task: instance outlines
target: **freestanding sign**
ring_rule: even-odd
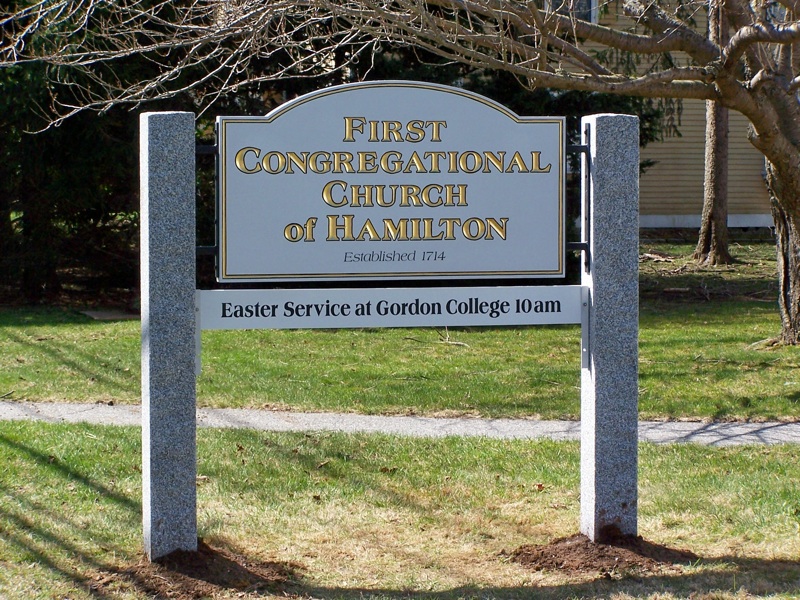
[[[564,118],[520,117],[494,102],[456,88],[410,82],[386,82],[340,86],[312,93],[282,106],[265,117],[219,117],[217,124],[219,147],[219,280],[224,281],[311,281],[328,280],[559,277],[564,276]]]
[[[224,282],[277,283],[269,289],[195,290],[194,183],[194,114],[152,112],[141,116],[143,507],[145,550],[152,560],[176,550],[197,550],[194,348],[202,329],[520,325],[581,323],[581,531],[593,539],[637,532],[638,259],[638,122],[634,116],[596,115],[582,120],[585,181],[583,207],[585,267],[580,286],[509,285],[517,278],[558,277],[564,272],[564,119],[525,119],[486,99],[457,89],[401,81],[338,87],[304,96],[262,118],[221,118],[218,124],[219,212],[218,278]],[[296,282],[352,281],[361,281],[359,286],[311,289]],[[399,285],[407,280],[438,280],[428,287]],[[455,285],[464,280],[480,279],[483,286]],[[381,287],[364,285],[365,281],[383,282]],[[488,279],[505,279],[503,287]]]

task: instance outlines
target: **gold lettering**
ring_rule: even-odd
[[[363,134],[363,127],[367,120],[363,117],[345,117],[345,136],[343,140],[345,142],[355,142],[354,133],[358,132]]]
[[[355,241],[353,234],[353,223],[354,215],[342,215],[341,218],[344,221],[340,224],[338,215],[327,215],[328,225],[328,230],[327,241]],[[342,234],[341,238],[339,235],[340,231]]]
[[[444,225],[445,229],[445,240],[454,240],[456,239],[454,231],[455,231],[455,226],[460,225],[460,219],[454,218],[443,218],[439,220],[439,225],[440,227]]]
[[[370,121],[370,131],[369,142],[376,142],[380,141],[378,135],[378,129],[379,121]]]
[[[401,122],[397,121],[383,121],[383,131],[382,142],[391,142],[389,141],[400,142],[404,140],[400,132],[400,130],[403,126]]]
[[[468,241],[506,239],[507,233],[508,218],[483,218],[473,217],[463,220],[459,218],[447,217],[436,220],[432,218],[418,218],[382,219],[382,232],[379,232],[380,225],[367,218],[361,224],[354,236],[355,215],[328,215],[328,241],[450,241],[458,239],[459,232]],[[317,219],[313,218],[307,221],[305,225],[297,223],[288,225],[284,232],[284,237],[290,241],[313,241],[313,229]]]
[[[379,207],[389,207],[394,205],[397,186],[395,185],[391,185],[390,188],[392,192],[391,197],[388,201],[384,195],[386,186],[376,186],[377,192],[376,202]]]
[[[441,173],[439,166],[439,158],[446,158],[446,153],[441,151],[434,151],[432,152],[425,152],[423,156],[427,159],[430,159],[430,167],[429,172],[434,173]]]
[[[287,159],[286,174],[294,174],[293,166],[298,168],[303,174],[307,174],[309,152],[302,152],[300,156],[296,153],[291,151],[287,153]]]
[[[443,203],[442,195],[443,187],[437,184],[429,184],[423,188],[421,196],[423,202],[426,206],[433,207],[441,206]],[[436,199],[431,199],[431,190],[435,190],[437,193]]]
[[[330,172],[331,166],[330,153],[322,151],[318,151],[311,154],[309,158],[310,160],[310,168],[315,173],[322,174]]]
[[[515,152],[504,173],[513,173],[515,165],[520,173],[530,172],[528,168],[519,152]]]
[[[458,173],[458,152],[454,151],[449,151],[448,154],[449,162],[449,166],[448,173]]]
[[[395,151],[389,151],[380,156],[380,164],[383,171],[390,174],[394,174],[400,172],[402,169],[402,154]]]
[[[354,173],[355,171],[352,165],[353,158],[353,154],[346,152],[333,152],[333,173],[340,173],[345,172]]]
[[[373,205],[372,197],[375,186],[367,184],[363,186],[357,185],[351,185],[351,194],[350,207],[372,207]]]
[[[408,241],[407,228],[407,219],[399,219],[396,224],[390,219],[383,219],[384,227],[384,235],[382,239],[384,241]]]
[[[462,233],[466,239],[473,241],[480,239],[485,236],[486,227],[485,223],[481,219],[475,218],[470,218],[462,223]],[[473,224],[477,228],[473,231]]]
[[[272,151],[263,154],[259,148],[245,147],[237,151],[234,158],[235,167],[242,173],[251,174],[263,171],[268,174],[306,174],[310,171],[317,174],[334,173],[357,173],[372,174],[382,172],[388,174],[405,173],[409,174],[442,173],[444,169],[449,173],[550,173],[553,164],[542,164],[541,151],[531,151],[529,164],[521,152],[515,151],[509,159],[505,151],[428,151],[421,153],[414,151],[408,155],[396,150],[379,153],[368,151],[351,152],[343,151],[286,152]],[[394,141],[401,132],[396,127],[397,121],[380,121],[376,123],[389,124],[388,141]],[[350,134],[356,134],[359,121],[354,121],[350,127]]]
[[[388,121],[368,120],[364,117],[344,117],[345,125],[343,142],[355,142],[355,134],[364,134],[364,126],[368,124],[369,130],[368,142],[408,142],[415,143],[425,140],[430,129],[430,142],[441,142],[441,130],[447,127],[446,121],[433,121],[411,120],[404,124],[399,121]]]
[[[439,232],[438,234],[434,235],[432,230],[433,226],[433,218],[423,218],[424,229],[423,240],[441,240],[444,236],[444,232]]]
[[[421,189],[415,185],[400,185],[401,195],[400,206],[421,206],[421,202],[419,196]]]
[[[461,171],[468,173],[475,173],[481,169],[482,163],[481,155],[477,152],[473,151],[468,151],[461,154],[458,161]],[[469,165],[469,159],[472,158],[472,166]]]
[[[272,152],[266,153],[261,161],[261,165],[264,171],[271,174],[276,174],[282,172],[286,166],[286,158],[281,152]],[[277,160],[277,167],[272,167],[272,160],[273,158]]]
[[[337,180],[326,183],[322,192],[322,198],[324,202],[330,206],[338,208],[344,206],[349,202],[345,195],[341,200],[336,200],[333,198],[332,191],[334,187],[341,187],[343,190],[346,189],[346,182]]]
[[[409,158],[403,171],[405,173],[412,173],[412,165],[416,173],[427,173],[427,170],[421,158],[415,150]]]
[[[426,124],[422,121],[418,120],[413,120],[408,122],[407,127],[407,133],[405,137],[405,140],[412,143],[421,142],[425,137],[426,133],[424,128]]]
[[[434,142],[441,142],[441,134],[440,130],[447,127],[446,121],[426,121],[425,124],[426,127],[430,125],[432,134],[431,141]]]
[[[377,173],[378,167],[376,163],[377,155],[375,152],[358,152],[359,164],[358,173]]]
[[[458,193],[455,193],[455,187],[452,183],[445,186],[445,206],[467,206],[466,192],[467,188],[467,184],[458,184]]]
[[[256,162],[254,167],[251,169],[247,167],[245,160],[246,155],[251,153],[255,154],[255,158],[259,160],[260,154],[260,150],[252,147],[245,147],[238,151],[235,156],[235,164],[238,170],[244,173],[249,174],[255,173],[261,170],[261,166],[259,162]]]
[[[506,235],[508,218],[501,218],[498,220],[490,217],[486,219],[486,232],[485,239],[490,240],[494,240],[493,232],[497,234],[501,239],[506,240]]]
[[[532,164],[531,173],[549,173],[551,169],[552,165],[550,164],[543,168],[540,167],[540,159],[541,152],[537,151],[535,152],[531,152],[532,160]]]
[[[412,228],[410,240],[417,241],[421,240],[420,229],[420,218],[413,218],[408,220],[411,222]]]
[[[378,241],[381,239],[370,219],[366,219],[356,239],[363,241],[368,241],[364,238],[369,238],[369,241]]]
[[[505,151],[500,151],[498,154],[488,151],[484,153],[484,160],[483,173],[491,173],[490,165],[495,167],[498,173],[502,173],[504,169],[503,168],[505,157]]]

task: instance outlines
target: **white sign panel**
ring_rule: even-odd
[[[407,82],[382,82],[341,86],[315,92],[285,104],[265,117],[220,117],[217,122],[219,151],[219,279],[224,282],[404,279],[562,277],[564,272],[564,118],[520,117],[486,98],[456,88]]]
[[[197,290],[200,329],[266,329],[406,327],[488,326],[563,324],[580,323],[585,300],[581,286],[516,286],[512,287],[363,289]]]

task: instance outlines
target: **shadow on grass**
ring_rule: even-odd
[[[0,328],[8,327],[19,328],[32,327],[87,324],[92,322],[91,318],[72,310],[46,306],[31,307],[27,306],[8,306],[0,308]]]
[[[120,527],[130,529],[133,522],[140,522],[141,503],[128,494],[122,493],[82,472],[78,469],[35,446],[36,440],[26,443],[0,433],[0,455],[10,453],[11,459],[4,467],[8,473],[12,467],[24,475],[16,478],[0,476],[0,549],[4,549],[0,557],[6,560],[15,555],[14,563],[28,566],[24,577],[34,579],[34,569],[56,588],[63,582],[82,588],[94,598],[117,597],[95,586],[94,573],[113,568],[115,555],[129,552],[125,545],[128,540],[119,535]],[[97,522],[89,513],[103,514],[108,519]],[[111,521],[117,521],[116,526],[102,527]],[[60,497],[60,501],[54,501],[53,496]]]
[[[436,592],[418,592],[407,590],[341,589],[307,586],[290,587],[287,591],[300,596],[334,600],[360,600],[367,598],[399,600],[409,598],[415,598],[428,600],[487,599],[509,600],[523,598],[562,599],[608,597],[629,597],[636,598],[671,592],[681,597],[703,598],[707,595],[709,599],[740,598],[742,594],[762,596],[781,594],[796,594],[800,588],[800,564],[795,562],[747,560],[725,557],[704,563],[713,567],[718,565],[729,569],[726,574],[706,575],[690,574],[639,578],[635,577],[619,580],[598,579],[584,583],[549,586],[526,586],[503,588],[465,586]],[[794,580],[782,582],[773,582],[776,570],[792,570]]]
[[[110,467],[99,475],[74,458],[58,459],[47,448],[52,439],[26,438],[39,431],[32,427],[8,425],[15,433],[0,433],[0,457],[6,456],[5,473],[16,472],[14,477],[0,475],[0,557],[22,577],[34,571],[30,566],[37,565],[38,577],[61,582],[61,587],[79,588],[93,598],[150,597],[183,599],[207,597],[253,597],[275,595],[351,600],[364,598],[454,600],[458,598],[566,598],[623,595],[639,597],[672,591],[701,598],[721,590],[735,595],[740,589],[755,595],[794,594],[800,587],[800,562],[726,556],[704,558],[680,571],[675,569],[618,579],[587,571],[565,584],[498,587],[465,585],[435,592],[416,591],[413,587],[375,589],[316,585],[314,572],[306,572],[301,564],[262,561],[234,550],[235,542],[201,543],[199,553],[178,553],[158,563],[149,563],[131,548],[138,548],[141,506],[136,499],[141,490],[120,491],[112,481],[120,473]],[[303,437],[306,448],[290,442],[279,448],[285,462],[295,461],[307,472],[319,472],[330,451],[314,453],[315,439]],[[365,470],[347,473],[360,486],[368,485],[392,501],[422,512],[429,510],[380,482],[391,473],[381,473],[377,481],[369,479]],[[91,451],[97,429],[87,427],[79,431],[89,440],[75,450],[75,456]],[[138,436],[137,429],[121,429],[110,438]],[[87,461],[98,461],[104,450],[100,446]],[[237,455],[229,468],[245,469]],[[59,429],[60,435],[77,429],[73,426]],[[36,597],[57,597],[48,590]],[[351,464],[353,456],[341,455]],[[509,558],[497,555],[498,563]],[[526,571],[520,566],[520,580]],[[106,512],[105,520],[96,515]]]
[[[81,473],[51,454],[47,454],[33,447],[14,440],[0,433],[0,444],[5,445],[10,449],[28,457],[34,465],[53,472],[66,481],[76,482],[131,511],[141,513],[141,502],[132,499]]]
[[[729,302],[745,300],[764,302],[777,302],[778,287],[776,277],[774,281],[766,281],[760,277],[743,277],[734,279],[724,274],[711,273],[707,271],[685,272],[678,275],[665,276],[661,273],[653,273],[640,270],[640,299],[645,302],[658,302],[663,304],[706,303],[710,302],[719,306]]]
[[[8,329],[5,333],[6,339],[15,347],[34,357],[41,355],[54,362],[52,369],[58,372],[63,371],[74,374],[88,384],[96,382],[114,394],[127,395],[133,385],[138,385],[135,372],[124,370],[124,365],[110,365],[108,357],[103,354],[103,349],[95,349],[88,343],[77,344],[46,336],[35,338]],[[53,379],[50,373],[36,377],[37,379],[48,380]]]
[[[510,600],[524,598],[562,599],[608,597],[629,597],[636,598],[671,592],[681,597],[704,598],[707,594],[709,599],[722,600],[727,597],[738,598],[742,594],[764,596],[783,594],[796,594],[800,588],[800,562],[748,560],[722,557],[709,561],[704,561],[705,566],[726,568],[724,574],[696,574],[690,573],[669,576],[631,577],[619,580],[612,580],[601,578],[582,583],[550,586],[488,587],[465,586],[436,592],[416,592],[408,590],[343,589],[308,586],[291,587],[286,591],[305,597],[335,600],[361,600],[365,598],[386,599],[418,598],[427,600],[486,599]],[[775,573],[780,571],[791,572],[788,581],[774,582]]]
[[[79,564],[88,565],[92,568],[101,570],[108,568],[107,564],[83,552],[79,545],[68,540],[66,535],[56,534],[56,529],[61,530],[65,528],[76,530],[80,528],[77,522],[64,515],[56,515],[41,504],[30,501],[0,485],[0,497],[2,501],[0,508],[0,521],[11,525],[0,530],[0,540],[24,556],[24,560],[29,566],[34,564],[48,572],[49,578],[67,581],[86,589],[94,596],[100,598],[114,597],[92,587],[92,578],[83,568],[79,569],[71,561],[61,558],[65,555],[79,560]],[[56,519],[60,522],[58,527],[48,527],[47,523]]]

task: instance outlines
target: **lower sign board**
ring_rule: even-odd
[[[364,289],[281,289],[259,290],[197,290],[200,329],[270,329],[489,326],[568,324],[581,323],[587,288],[580,286],[515,286],[507,287]]]

